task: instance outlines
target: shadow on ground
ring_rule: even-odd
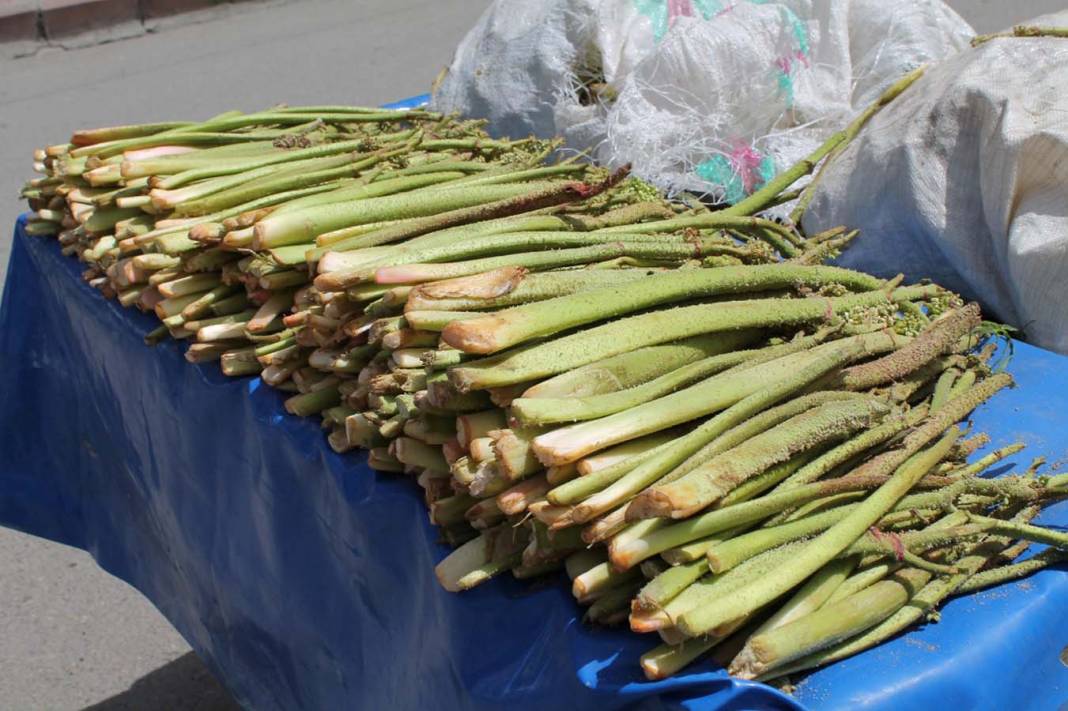
[[[202,662],[192,651],[138,679],[129,689],[88,707],[82,711],[140,711],[144,709],[168,709],[172,711],[240,711],[240,707]]]

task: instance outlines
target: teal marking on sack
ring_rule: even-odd
[[[655,42],[659,44],[675,19],[679,17],[693,17],[695,9],[704,20],[710,20],[726,10],[722,0],[632,0],[635,11],[649,19],[652,27]]]
[[[753,158],[758,155],[753,149],[746,147],[734,152],[740,155],[735,159],[724,155],[716,155],[696,166],[694,172],[702,179],[722,188],[724,200],[730,204],[735,204],[762,187],[776,175],[775,163],[771,156],[763,156],[755,166],[750,164]]]

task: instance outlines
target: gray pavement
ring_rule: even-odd
[[[379,2],[348,0],[279,1],[241,4],[164,23],[155,34],[79,49],[47,48],[30,57],[0,63],[0,287],[10,246],[7,230],[22,209],[15,196],[28,171],[32,148],[62,139],[77,127],[189,117],[204,117],[232,108],[250,110],[278,102],[375,104],[424,92],[489,0],[394,0]],[[0,528],[0,709],[231,709],[233,702],[158,611],[136,591],[100,570],[84,552]],[[949,0],[980,32],[986,32],[1064,7],[1067,0]]]

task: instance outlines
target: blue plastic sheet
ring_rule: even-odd
[[[418,488],[405,477],[370,471],[362,454],[334,455],[315,421],[284,415],[281,396],[254,378],[228,379],[213,365],[189,365],[175,342],[148,349],[141,341],[155,320],[106,301],[80,279],[80,264],[61,256],[54,240],[29,237],[17,229],[0,315],[0,523],[88,550],[104,569],[134,585],[156,604],[245,706],[257,709],[535,709],[831,709],[872,708],[1049,709],[1068,699],[1068,671],[1058,659],[1068,637],[1068,575],[1058,569],[947,604],[942,620],[808,677],[791,697],[763,685],[737,682],[707,661],[668,681],[648,684],[639,673],[637,657],[657,641],[622,631],[585,629],[562,576],[531,583],[502,578],[459,596],[440,589],[431,569],[447,552],[428,522]],[[1068,452],[1068,438],[1061,420],[1068,411],[1068,359],[1017,343],[1010,367],[1020,385],[975,414],[976,429],[991,433],[994,447],[1023,439],[1029,446],[1017,468],[1041,453],[1055,462]],[[1068,522],[1068,507],[1060,504],[1043,514],[1046,523]]]

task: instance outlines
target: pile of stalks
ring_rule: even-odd
[[[36,154],[39,177],[23,191],[34,210],[28,232],[57,236],[65,251],[85,261],[87,281],[122,304],[157,314],[162,324],[147,340],[186,339],[190,362],[218,361],[228,375],[259,375],[268,385],[291,392],[284,405],[294,415],[319,415],[334,450],[367,449],[373,468],[411,474],[452,552],[436,569],[447,590],[466,590],[504,572],[525,579],[565,570],[589,621],[658,634],[662,643],[641,658],[649,678],[669,676],[708,652],[742,678],[769,679],[832,662],[877,644],[929,615],[945,597],[1031,572],[1059,559],[1068,536],[1030,523],[1042,506],[1068,492],[1068,479],[1027,473],[992,480],[980,475],[1019,445],[965,462],[988,438],[966,433],[958,423],[1012,380],[991,370],[978,308],[933,284],[906,285],[823,264],[853,238],[844,228],[806,238],[794,228],[812,190],[792,187],[857,134],[871,115],[912,83],[914,72],[820,149],[737,205],[714,211],[684,196],[669,201],[640,181],[571,160],[551,162],[555,142],[492,140],[478,123],[425,112],[335,107],[276,108],[257,114],[226,114],[202,123],[178,122],[83,131]],[[791,222],[760,218],[761,210],[796,199]],[[1033,540],[1052,547],[1022,563],[1013,563]]]

